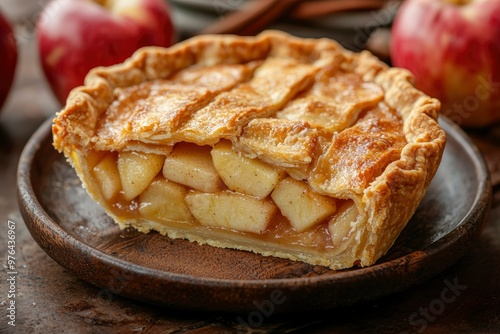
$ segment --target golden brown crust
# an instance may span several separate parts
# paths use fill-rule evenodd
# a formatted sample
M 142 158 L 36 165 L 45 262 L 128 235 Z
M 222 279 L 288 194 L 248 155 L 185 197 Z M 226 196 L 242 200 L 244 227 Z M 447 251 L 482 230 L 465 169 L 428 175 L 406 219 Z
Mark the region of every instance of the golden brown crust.
M 296 167 L 312 163 L 312 158 L 317 141 L 317 131 L 306 122 L 302 121 L 293 121 L 270 118 L 256 118 L 247 123 L 236 140 L 236 147 L 253 157 L 257 157 L 264 161 L 276 166 L 285 167 Z
M 236 238 L 213 239 L 196 229 L 181 231 L 151 222 L 114 217 L 121 227 L 132 226 L 145 231 L 154 229 L 173 237 L 180 237 L 221 247 L 231 247 L 328 266 L 333 269 L 350 267 L 357 263 L 363 266 L 371 265 L 389 249 L 416 209 L 439 165 L 446 139 L 445 134 L 436 122 L 440 107 L 439 102 L 413 88 L 411 75 L 405 70 L 388 67 L 366 51 L 355 55 L 329 39 L 313 40 L 295 38 L 280 32 L 269 31 L 254 37 L 220 36 L 200 36 L 167 49 L 145 47 L 123 64 L 94 70 L 86 77 L 85 86 L 75 89 L 69 96 L 66 107 L 55 118 L 53 128 L 54 146 L 68 157 L 91 195 L 102 204 L 102 199 L 92 178 L 86 156 L 87 151 L 138 149 L 161 152 L 161 147 L 183 141 L 213 145 L 223 138 L 233 141 L 234 146 L 245 153 L 277 166 L 291 168 L 288 173 L 299 178 L 307 178 L 313 190 L 338 198 L 354 200 L 360 214 L 341 248 L 324 254 L 277 249 L 263 245 L 252 247 L 247 241 Z M 150 105 L 130 107 L 130 100 L 141 94 L 140 85 L 145 85 Z M 148 111 L 155 105 L 163 106 L 163 110 Z M 223 79 L 217 81 L 217 73 L 223 71 Z M 205 72 L 191 71 L 197 68 L 206 68 Z M 155 84 L 155 93 L 150 92 Z

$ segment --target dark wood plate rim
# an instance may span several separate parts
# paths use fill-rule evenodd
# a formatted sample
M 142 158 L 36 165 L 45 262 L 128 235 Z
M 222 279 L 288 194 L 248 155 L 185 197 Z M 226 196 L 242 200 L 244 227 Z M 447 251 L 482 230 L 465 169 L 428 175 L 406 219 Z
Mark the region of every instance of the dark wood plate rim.
M 367 287 L 373 286 L 375 278 L 398 280 L 398 285 L 386 284 L 361 295 L 356 293 L 342 300 L 295 305 L 289 305 L 275 311 L 284 312 L 297 311 L 303 309 L 314 310 L 349 304 L 404 290 L 409 287 L 422 282 L 454 264 L 468 249 L 483 228 L 490 205 L 492 193 L 490 176 L 484 159 L 477 148 L 459 126 L 443 117 L 439 121 L 449 136 L 453 138 L 473 162 L 475 170 L 471 171 L 479 181 L 472 205 L 467 213 L 452 231 L 422 249 L 386 262 L 378 263 L 373 266 L 338 272 L 334 275 L 307 277 L 246 280 L 238 280 L 200 277 L 156 270 L 122 260 L 98 250 L 75 238 L 62 228 L 42 207 L 32 185 L 32 171 L 35 159 L 43 144 L 50 142 L 52 118 L 47 120 L 32 136 L 22 152 L 18 167 L 18 201 L 25 223 L 38 244 L 57 262 L 87 281 L 103 288 L 109 288 L 95 274 L 91 275 L 80 272 L 81 268 L 76 267 L 69 261 L 52 255 L 50 241 L 56 237 L 71 252 L 82 253 L 100 262 L 108 268 L 131 273 L 142 280 L 165 284 L 170 288 L 174 286 L 184 289 L 193 289 L 194 293 L 208 289 L 208 294 L 213 297 L 214 293 L 230 294 L 244 288 L 246 292 L 244 299 L 229 301 L 224 305 L 207 305 L 201 295 L 198 303 L 170 300 L 165 301 L 143 296 L 133 291 L 123 290 L 118 294 L 138 300 L 178 308 L 211 311 L 247 312 L 255 309 L 255 301 L 264 300 L 275 290 L 293 291 L 295 295 L 315 292 L 328 295 L 328 288 L 354 288 L 360 285 Z M 446 261 L 432 261 L 446 252 Z M 46 239 L 40 238 L 42 234 Z

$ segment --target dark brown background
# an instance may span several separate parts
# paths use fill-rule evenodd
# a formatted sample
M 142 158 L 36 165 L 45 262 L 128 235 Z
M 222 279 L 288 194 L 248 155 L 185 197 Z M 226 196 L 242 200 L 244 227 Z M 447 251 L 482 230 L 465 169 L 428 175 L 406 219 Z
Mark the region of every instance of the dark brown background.
M 3 265 L 0 280 L 0 333 L 219 333 L 246 332 L 235 314 L 195 314 L 143 304 L 112 295 L 81 280 L 57 264 L 45 254 L 33 240 L 23 223 L 16 201 L 16 169 L 20 152 L 33 131 L 46 119 L 59 109 L 45 82 L 38 63 L 35 37 L 33 33 L 34 22 L 45 0 L 1 0 L 0 8 L 15 23 L 20 52 L 16 80 L 10 96 L 0 115 L 0 259 Z M 257 333 L 277 332 L 354 333 L 496 333 L 500 332 L 500 126 L 493 126 L 482 130 L 468 131 L 485 155 L 492 174 L 494 189 L 493 205 L 488 222 L 483 232 L 472 248 L 458 263 L 439 275 L 420 285 L 403 292 L 347 308 L 315 313 L 266 318 L 262 325 L 251 330 Z M 7 297 L 6 270 L 7 220 L 16 222 L 17 311 L 15 328 L 7 325 L 6 308 Z M 455 282 L 467 287 L 437 316 L 430 315 L 426 321 L 422 311 L 440 298 L 447 282 Z M 325 35 L 344 40 L 346 46 L 359 35 L 345 27 L 337 26 L 325 31 Z M 176 9 L 176 22 L 183 38 L 197 29 L 184 17 L 187 12 Z M 285 22 L 277 26 L 300 34 L 317 35 L 321 33 L 320 28 L 307 25 L 301 31 L 299 25 Z M 213 17 L 201 12 L 198 25 Z M 221 3 L 231 3 L 231 1 L 217 1 Z

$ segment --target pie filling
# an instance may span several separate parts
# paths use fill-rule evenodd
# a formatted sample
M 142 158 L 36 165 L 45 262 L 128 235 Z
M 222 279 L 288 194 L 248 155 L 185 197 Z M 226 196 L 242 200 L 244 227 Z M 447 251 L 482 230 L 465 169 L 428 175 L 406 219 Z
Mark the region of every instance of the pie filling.
M 318 193 L 309 187 L 307 180 L 295 179 L 282 169 L 267 164 L 256 158 L 250 158 L 234 150 L 230 141 L 222 140 L 212 147 L 182 142 L 171 147 L 169 155 L 162 155 L 135 151 L 109 152 L 91 152 L 88 157 L 89 166 L 109 210 L 116 216 L 125 219 L 145 219 L 167 225 L 172 224 L 199 225 L 215 229 L 222 229 L 272 243 L 291 245 L 306 249 L 314 249 L 321 252 L 336 248 L 350 235 L 351 227 L 359 216 L 353 200 L 336 198 Z

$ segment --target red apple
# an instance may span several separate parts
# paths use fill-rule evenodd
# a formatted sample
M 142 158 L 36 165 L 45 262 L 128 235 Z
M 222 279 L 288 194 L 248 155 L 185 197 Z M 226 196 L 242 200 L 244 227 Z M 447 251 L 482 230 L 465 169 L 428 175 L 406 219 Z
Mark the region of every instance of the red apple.
M 86 74 L 93 68 L 99 66 L 107 66 L 122 62 L 131 55 L 134 51 L 143 46 L 160 46 L 169 47 L 174 41 L 174 31 L 168 6 L 164 0 L 53 0 L 44 9 L 37 23 L 37 33 L 40 56 L 43 69 L 47 79 L 55 95 L 63 105 L 70 91 L 75 87 L 82 85 Z
M 428 94 L 442 101 L 442 113 L 463 126 L 474 127 L 484 126 L 500 120 L 500 1 L 496 0 L 406 0 L 396 15 L 391 35 L 391 56 L 393 65 L 406 68 L 414 74 L 416 87 Z
M 14 76 L 17 60 L 17 47 L 15 37 L 11 26 L 7 20 L 0 14 L 0 108 L 1 108 L 9 92 Z

